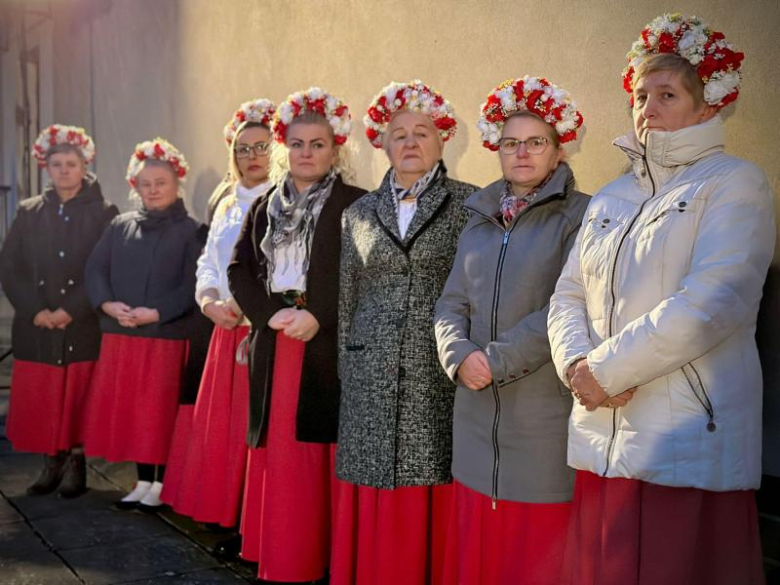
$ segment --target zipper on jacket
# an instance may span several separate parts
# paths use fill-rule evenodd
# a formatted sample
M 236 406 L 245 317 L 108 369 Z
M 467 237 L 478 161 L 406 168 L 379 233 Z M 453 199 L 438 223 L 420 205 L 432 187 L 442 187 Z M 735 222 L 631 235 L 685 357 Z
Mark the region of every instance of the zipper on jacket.
M 627 226 L 621 237 L 617 247 L 611 269 L 610 279 L 610 287 L 611 301 L 608 319 L 608 333 L 607 338 L 611 338 L 614 334 L 614 329 L 613 325 L 616 300 L 615 278 L 621 249 L 648 201 L 654 197 L 656 193 L 656 185 L 648 164 L 646 155 L 641 156 L 652 187 L 650 199 L 643 201 L 638 210 Z M 610 467 L 611 454 L 613 450 L 616 436 L 617 424 L 617 412 L 619 407 L 613 410 L 612 431 L 608 445 L 606 456 L 606 464 L 605 469 L 602 475 L 606 477 Z
M 681 369 L 692 392 L 704 409 L 708 417 L 708 422 L 706 427 L 709 432 L 714 432 L 717 427 L 714 421 L 714 408 L 698 371 L 692 363 L 687 364 L 692 369 L 697 379 L 698 384 L 704 397 L 700 396 L 691 380 L 685 370 L 684 365 Z
M 494 379 L 491 384 L 496 408 L 493 424 L 492 433 L 492 439 L 494 454 L 491 501 L 493 510 L 496 510 L 498 497 L 498 480 L 500 453 L 498 441 L 498 432 L 501 413 L 501 405 L 497 382 Z M 512 230 L 517 222 L 509 229 L 505 229 L 498 261 L 495 279 L 491 319 L 491 341 L 495 340 L 497 336 L 497 322 L 500 284 L 503 266 L 507 248 L 508 240 Z
M 61 216 L 63 215 L 64 204 L 60 202 L 58 210 L 58 215 Z

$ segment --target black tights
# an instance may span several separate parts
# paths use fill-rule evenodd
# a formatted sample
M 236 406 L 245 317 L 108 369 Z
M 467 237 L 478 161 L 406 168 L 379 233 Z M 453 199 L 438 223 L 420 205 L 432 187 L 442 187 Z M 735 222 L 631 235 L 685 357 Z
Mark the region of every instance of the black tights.
M 142 481 L 155 482 L 153 481 L 163 482 L 165 467 L 164 465 L 140 464 L 136 464 L 137 468 L 138 480 Z

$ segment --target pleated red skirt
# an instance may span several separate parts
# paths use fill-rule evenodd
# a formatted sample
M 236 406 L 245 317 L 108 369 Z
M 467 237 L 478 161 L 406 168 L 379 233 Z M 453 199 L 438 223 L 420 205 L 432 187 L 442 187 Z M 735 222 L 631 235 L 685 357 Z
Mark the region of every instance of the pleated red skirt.
M 560 585 L 561 570 L 572 506 L 571 502 L 538 504 L 498 500 L 493 511 L 491 498 L 473 490 L 456 481 L 453 488 L 452 515 L 447 543 L 442 582 L 451 585 Z
M 181 388 L 181 380 L 187 357 L 187 342 L 183 340 L 158 339 L 112 334 L 103 334 L 101 352 L 92 380 L 85 424 L 84 446 L 88 455 L 102 457 L 110 461 L 129 461 L 148 464 L 166 464 L 176 419 Z
M 63 366 L 57 366 L 15 359 L 12 370 L 9 412 L 6 423 L 6 434 L 15 450 L 53 455 L 80 445 L 83 439 L 83 428 L 89 387 L 96 361 L 77 362 Z
M 243 537 L 241 557 L 258 564 L 258 578 L 271 581 L 292 582 L 318 580 L 326 574 L 330 559 L 332 499 L 335 495 L 334 455 L 335 444 L 297 442 L 295 436 L 297 408 L 305 343 L 289 338 L 280 331 L 277 335 L 266 447 L 249 450 L 249 454 L 240 531 Z
M 450 582 L 442 579 L 445 546 L 450 516 L 452 485 L 401 487 L 390 490 L 339 482 L 334 528 L 330 584 L 336 585 L 443 585 Z
M 249 392 L 249 375 L 247 365 L 236 363 L 236 352 L 241 341 L 246 338 L 250 328 L 241 326 L 231 330 L 214 327 L 201 383 L 195 406 L 180 407 L 166 471 L 162 500 L 171 505 L 176 512 L 189 516 L 199 522 L 216 523 L 229 528 L 236 525 L 242 501 L 248 449 L 246 444 Z
M 576 480 L 571 522 L 566 550 L 562 583 L 576 585 L 756 585 L 764 583 L 760 537 L 754 491 L 714 492 L 691 488 L 672 488 L 630 479 L 604 478 L 588 472 L 578 471 Z

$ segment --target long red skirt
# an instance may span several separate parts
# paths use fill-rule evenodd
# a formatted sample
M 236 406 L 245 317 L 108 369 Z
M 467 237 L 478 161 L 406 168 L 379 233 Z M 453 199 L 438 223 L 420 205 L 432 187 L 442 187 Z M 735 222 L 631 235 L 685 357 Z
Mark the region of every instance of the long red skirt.
M 241 556 L 246 560 L 259 563 L 258 577 L 265 580 L 287 582 L 320 580 L 326 573 L 330 557 L 332 500 L 335 480 L 334 467 L 335 444 L 301 443 L 295 439 L 296 415 L 305 343 L 289 338 L 280 331 L 277 335 L 266 447 L 249 450 L 249 455 L 241 523 L 241 532 L 243 539 Z
M 339 482 L 334 528 L 331 579 L 331 585 L 443 585 L 450 582 L 442 579 L 445 546 L 450 516 L 452 485 L 401 487 L 390 490 Z
M 570 502 L 538 504 L 498 500 L 493 511 L 491 498 L 473 490 L 456 481 L 453 488 L 452 517 L 447 544 L 443 582 L 449 585 L 559 585 L 572 504 Z
M 176 512 L 189 516 L 198 522 L 217 523 L 229 528 L 236 525 L 242 499 L 247 457 L 246 437 L 248 416 L 249 376 L 247 365 L 236 363 L 236 352 L 241 341 L 246 338 L 249 328 L 241 326 L 231 330 L 215 327 L 213 332 L 195 407 L 180 406 L 161 499 L 171 505 Z
M 62 367 L 29 361 L 15 360 L 12 371 L 9 411 L 6 424 L 6 433 L 15 450 L 53 455 L 80 445 L 83 439 L 83 429 L 89 385 L 96 361 L 75 362 Z
M 630 479 L 606 478 L 587 472 L 579 471 L 576 478 L 572 515 L 564 564 L 564 583 L 574 585 L 756 585 L 764 583 L 756 504 L 753 491 L 714 492 L 691 488 L 672 488 Z
M 84 438 L 85 450 L 89 456 L 100 456 L 110 461 L 129 461 L 148 464 L 166 464 L 177 413 L 182 377 L 187 357 L 187 341 L 181 340 L 156 339 L 105 333 L 102 340 L 101 352 L 92 380 Z

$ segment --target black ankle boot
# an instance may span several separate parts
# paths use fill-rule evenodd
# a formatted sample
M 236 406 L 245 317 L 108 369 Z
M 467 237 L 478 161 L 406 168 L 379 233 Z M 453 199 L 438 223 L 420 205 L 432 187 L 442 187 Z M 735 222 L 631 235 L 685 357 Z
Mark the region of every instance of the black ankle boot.
M 86 484 L 86 464 L 83 452 L 74 453 L 70 452 L 64 467 L 63 478 L 59 490 L 59 496 L 69 499 L 78 497 L 87 491 Z
M 61 452 L 54 456 L 44 455 L 44 467 L 35 483 L 27 488 L 27 494 L 30 496 L 46 495 L 54 491 L 59 485 L 62 479 L 64 466 L 67 456 L 67 452 Z

